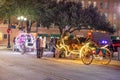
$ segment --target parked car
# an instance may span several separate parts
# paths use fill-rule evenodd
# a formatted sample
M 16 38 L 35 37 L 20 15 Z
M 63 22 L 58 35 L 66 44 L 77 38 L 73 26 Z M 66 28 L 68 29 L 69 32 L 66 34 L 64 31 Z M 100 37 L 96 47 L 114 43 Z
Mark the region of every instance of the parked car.
M 118 47 L 120 47 L 120 40 L 112 40 L 113 51 L 116 52 L 118 51 Z

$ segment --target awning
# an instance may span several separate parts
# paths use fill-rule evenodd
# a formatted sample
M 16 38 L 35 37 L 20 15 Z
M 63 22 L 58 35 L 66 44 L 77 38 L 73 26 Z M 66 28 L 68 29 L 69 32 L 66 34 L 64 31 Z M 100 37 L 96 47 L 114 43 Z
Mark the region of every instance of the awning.
M 60 34 L 51 34 L 50 37 L 56 37 L 54 38 L 59 37 L 60 39 Z
M 111 39 L 114 40 L 120 40 L 120 36 L 111 36 Z
M 48 34 L 38 34 L 38 36 L 47 37 L 48 37 Z

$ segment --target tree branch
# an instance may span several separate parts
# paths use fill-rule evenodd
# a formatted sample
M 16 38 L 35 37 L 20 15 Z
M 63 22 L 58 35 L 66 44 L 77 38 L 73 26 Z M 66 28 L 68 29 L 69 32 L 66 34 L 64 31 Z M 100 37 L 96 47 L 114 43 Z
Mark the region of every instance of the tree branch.
M 81 30 L 78 28 L 74 28 L 73 30 L 69 31 L 71 33 L 77 30 Z

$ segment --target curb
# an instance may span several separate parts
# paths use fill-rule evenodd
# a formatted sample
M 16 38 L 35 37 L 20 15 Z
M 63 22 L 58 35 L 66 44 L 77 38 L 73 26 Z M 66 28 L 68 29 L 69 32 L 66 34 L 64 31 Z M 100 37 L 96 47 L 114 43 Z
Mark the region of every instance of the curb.
M 59 59 L 56 58 L 44 57 L 41 59 L 52 61 L 65 63 L 69 63 L 80 64 L 85 64 L 80 60 L 82 59 L 73 59 L 75 60 L 71 59 L 66 59 L 68 58 L 64 59 L 66 58 L 62 59 L 64 58 L 57 58 Z M 115 66 L 119 66 L 120 68 L 120 61 L 115 60 L 111 60 L 110 64 L 107 65 Z M 99 61 L 97 64 L 97 61 L 93 60 L 94 61 L 90 64 L 93 65 L 104 65 L 99 63 Z

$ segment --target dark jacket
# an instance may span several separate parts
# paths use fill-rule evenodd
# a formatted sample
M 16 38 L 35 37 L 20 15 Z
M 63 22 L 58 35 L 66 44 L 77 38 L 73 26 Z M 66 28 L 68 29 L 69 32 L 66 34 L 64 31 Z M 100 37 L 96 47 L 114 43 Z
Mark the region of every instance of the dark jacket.
M 38 37 L 36 40 L 36 49 L 40 49 L 40 39 Z

